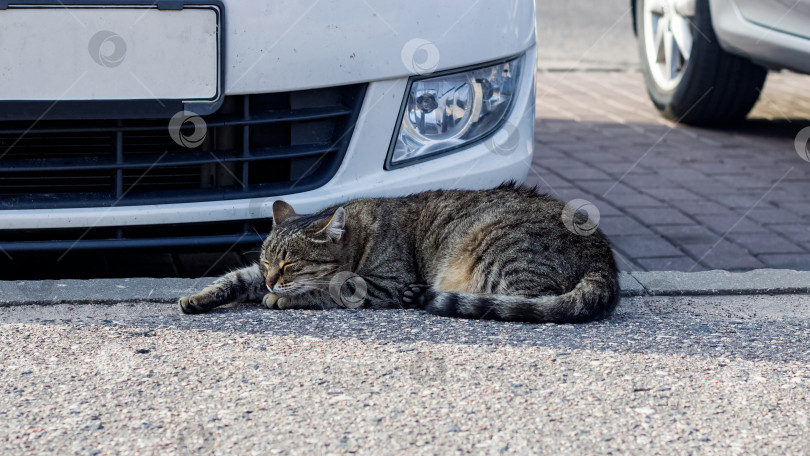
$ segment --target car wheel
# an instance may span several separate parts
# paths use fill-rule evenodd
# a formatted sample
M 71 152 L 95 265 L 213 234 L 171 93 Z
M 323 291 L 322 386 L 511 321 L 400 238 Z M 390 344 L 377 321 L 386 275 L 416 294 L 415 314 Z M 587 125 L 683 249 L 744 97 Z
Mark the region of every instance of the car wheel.
M 767 74 L 767 70 L 745 58 L 727 53 L 720 46 L 713 30 L 708 0 L 635 0 L 637 16 L 637 38 L 642 70 L 650 98 L 665 117 L 688 124 L 707 124 L 728 123 L 743 119 L 755 104 Z

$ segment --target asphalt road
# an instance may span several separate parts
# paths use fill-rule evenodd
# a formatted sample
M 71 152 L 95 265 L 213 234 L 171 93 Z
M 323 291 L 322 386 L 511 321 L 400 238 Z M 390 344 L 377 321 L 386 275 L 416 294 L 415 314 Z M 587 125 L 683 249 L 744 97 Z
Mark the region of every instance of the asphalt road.
M 635 69 L 638 64 L 638 55 L 632 29 L 632 16 L 630 8 L 630 0 L 539 0 L 537 5 L 538 49 L 538 68 L 549 70 L 616 70 Z
M 199 316 L 182 316 L 170 304 L 19 306 L 0 309 L 0 454 L 339 454 L 441 454 L 461 452 L 521 454 L 808 454 L 810 450 L 810 372 L 808 296 L 761 297 L 632 298 L 624 300 L 612 320 L 584 325 L 537 325 L 445 319 L 411 311 L 267 311 L 242 306 Z M 778 299 L 780 313 L 760 311 L 773 307 Z

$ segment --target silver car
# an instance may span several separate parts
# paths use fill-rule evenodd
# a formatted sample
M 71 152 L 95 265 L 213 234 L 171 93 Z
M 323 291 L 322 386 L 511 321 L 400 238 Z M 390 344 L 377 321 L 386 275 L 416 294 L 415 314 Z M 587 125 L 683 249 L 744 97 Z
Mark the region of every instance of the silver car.
M 711 124 L 732 122 L 744 118 L 757 100 L 769 69 L 784 69 L 810 74 L 810 0 L 631 0 L 634 28 L 640 54 L 641 65 L 649 95 L 656 106 L 666 117 L 688 124 Z

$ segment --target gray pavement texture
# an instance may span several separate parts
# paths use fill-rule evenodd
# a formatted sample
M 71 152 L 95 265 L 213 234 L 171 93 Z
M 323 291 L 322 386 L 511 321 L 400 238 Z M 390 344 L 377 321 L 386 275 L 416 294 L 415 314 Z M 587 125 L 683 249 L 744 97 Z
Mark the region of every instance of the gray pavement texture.
M 520 454 L 810 454 L 810 351 L 810 321 L 806 313 L 810 297 L 784 294 L 780 296 L 626 297 L 611 320 L 581 325 L 540 325 L 446 319 L 412 311 L 271 311 L 239 306 L 197 316 L 179 315 L 173 305 L 157 303 L 2 307 L 0 315 L 0 453 L 5 454 L 441 454 L 455 453 Z
M 794 143 L 799 132 L 810 125 L 810 77 L 792 74 L 770 73 L 761 97 L 748 119 L 737 126 L 723 129 L 696 128 L 670 122 L 659 115 L 646 95 L 641 73 L 632 72 L 539 72 L 537 90 L 536 153 L 527 183 L 562 200 L 583 199 L 594 203 L 600 214 L 599 225 L 613 243 L 621 269 L 632 271 L 664 270 L 685 271 L 723 270 L 744 271 L 763 268 L 810 269 L 810 162 L 800 156 Z

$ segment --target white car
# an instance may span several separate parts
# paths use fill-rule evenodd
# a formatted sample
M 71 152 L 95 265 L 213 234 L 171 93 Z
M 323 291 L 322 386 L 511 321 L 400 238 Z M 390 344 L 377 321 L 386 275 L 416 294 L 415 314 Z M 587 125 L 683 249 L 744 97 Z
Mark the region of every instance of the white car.
M 810 0 L 630 0 L 641 63 L 649 96 L 664 116 L 687 124 L 712 124 L 733 122 L 744 118 L 756 103 L 769 70 L 787 69 L 810 75 Z
M 361 196 L 401 195 L 433 188 L 487 188 L 509 180 L 522 181 L 528 173 L 533 152 L 534 86 L 536 55 L 534 0 L 413 2 L 349 0 L 274 0 L 40 1 L 0 2 L 0 248 L 6 251 L 226 246 L 257 243 L 256 232 L 266 233 L 273 200 L 284 199 L 302 213 Z

